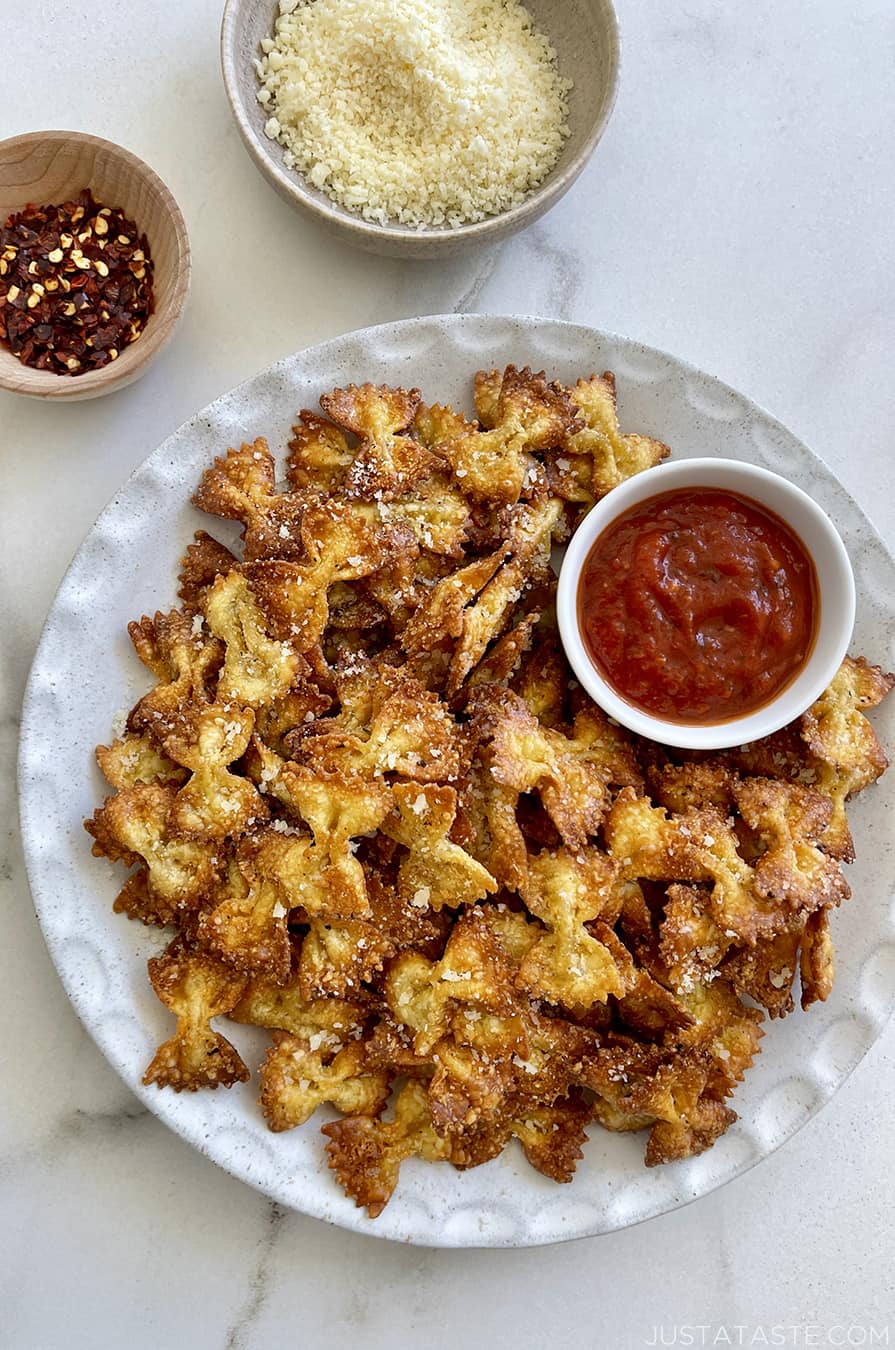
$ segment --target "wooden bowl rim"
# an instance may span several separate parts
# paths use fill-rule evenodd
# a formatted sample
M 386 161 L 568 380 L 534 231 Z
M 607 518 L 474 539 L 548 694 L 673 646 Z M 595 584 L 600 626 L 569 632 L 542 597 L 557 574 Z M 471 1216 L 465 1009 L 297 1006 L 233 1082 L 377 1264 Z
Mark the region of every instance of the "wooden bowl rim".
M 172 336 L 183 310 L 190 286 L 192 262 L 190 241 L 184 216 L 171 190 L 151 166 L 125 147 L 92 133 L 59 129 L 23 133 L 0 141 L 0 163 L 15 163 L 15 150 L 27 151 L 35 145 L 51 142 L 102 150 L 145 182 L 171 220 L 175 240 L 174 281 L 163 305 L 157 305 L 152 317 L 156 321 L 110 365 L 77 377 L 37 370 L 22 363 L 4 346 L 0 345 L 0 388 L 28 396 L 53 399 L 83 399 L 111 392 L 140 376 Z

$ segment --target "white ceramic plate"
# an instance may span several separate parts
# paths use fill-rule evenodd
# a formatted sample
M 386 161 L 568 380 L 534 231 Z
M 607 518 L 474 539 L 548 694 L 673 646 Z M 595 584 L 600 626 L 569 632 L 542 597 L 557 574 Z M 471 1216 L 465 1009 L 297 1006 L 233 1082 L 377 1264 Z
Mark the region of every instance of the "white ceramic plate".
M 607 368 L 616 371 L 622 426 L 665 439 L 677 456 L 716 454 L 749 460 L 793 478 L 826 508 L 846 541 L 856 572 L 859 608 L 853 650 L 890 669 L 895 662 L 895 563 L 866 519 L 829 470 L 782 426 L 734 390 L 666 355 L 625 339 L 554 321 L 478 316 L 419 318 L 353 333 L 278 362 L 204 410 L 161 445 L 120 490 L 87 536 L 59 589 L 40 642 L 26 694 L 20 761 L 22 829 L 34 901 L 49 949 L 74 1007 L 104 1054 L 138 1096 L 165 1122 L 215 1162 L 282 1204 L 358 1231 L 414 1243 L 450 1246 L 523 1246 L 603 1233 L 680 1206 L 738 1175 L 790 1137 L 844 1081 L 879 1034 L 892 1007 L 895 982 L 895 858 L 892 847 L 895 771 L 859 798 L 850 813 L 860 860 L 848 871 L 854 899 L 833 917 L 838 978 L 828 1003 L 767 1026 L 763 1052 L 733 1101 L 741 1118 L 707 1154 L 648 1171 L 642 1165 L 643 1135 L 613 1135 L 594 1127 L 573 1183 L 560 1187 L 531 1170 L 514 1143 L 499 1159 L 469 1173 L 415 1161 L 404 1164 L 396 1195 L 375 1222 L 343 1195 L 327 1167 L 318 1117 L 288 1134 L 269 1134 L 256 1105 L 256 1081 L 225 1091 L 181 1095 L 142 1086 L 140 1077 L 157 1044 L 171 1034 L 171 1018 L 149 989 L 144 960 L 162 945 L 161 936 L 111 912 L 122 872 L 93 857 L 81 823 L 105 794 L 92 749 L 109 738 L 113 712 L 131 706 L 148 685 L 126 635 L 126 621 L 175 603 L 177 561 L 196 528 L 217 525 L 188 505 L 203 468 L 231 444 L 263 434 L 281 452 L 298 408 L 315 407 L 321 393 L 350 381 L 418 385 L 426 398 L 471 407 L 472 374 L 480 367 L 529 364 L 565 381 Z M 225 1029 L 251 1067 L 259 1063 L 267 1034 L 227 1024 Z M 895 699 L 874 718 L 884 744 L 895 745 Z

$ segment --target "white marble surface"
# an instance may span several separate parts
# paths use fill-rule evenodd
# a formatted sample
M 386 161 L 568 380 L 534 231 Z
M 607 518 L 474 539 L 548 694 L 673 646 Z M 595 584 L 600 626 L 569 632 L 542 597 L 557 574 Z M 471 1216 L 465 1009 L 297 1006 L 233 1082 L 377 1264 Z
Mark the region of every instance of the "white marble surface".
M 736 5 L 709 0 L 618 0 L 625 49 L 619 102 L 602 147 L 574 191 L 541 224 L 492 253 L 443 264 L 400 264 L 337 247 L 293 214 L 258 178 L 232 130 L 217 67 L 218 0 L 89 6 L 83 0 L 18 6 L 3 0 L 0 135 L 59 125 L 94 131 L 125 143 L 161 172 L 183 205 L 195 252 L 194 291 L 178 337 L 140 384 L 102 401 L 51 408 L 0 394 L 3 817 L 0 1082 L 0 1346 L 11 1350 L 299 1347 L 486 1346 L 639 1347 L 663 1335 L 690 1344 L 775 1344 L 881 1344 L 894 1343 L 895 1049 L 891 1027 L 832 1103 L 774 1156 L 725 1189 L 681 1211 L 613 1236 L 527 1252 L 434 1252 L 374 1242 L 277 1209 L 194 1153 L 142 1109 L 101 1058 L 68 1006 L 34 920 L 16 829 L 12 777 L 20 698 L 39 628 L 66 564 L 95 515 L 134 465 L 196 408 L 278 355 L 356 326 L 417 313 L 463 310 L 541 313 L 611 328 L 666 348 L 726 379 L 778 415 L 830 464 L 895 548 L 895 409 L 889 391 L 895 354 L 895 142 L 895 13 L 890 0 Z

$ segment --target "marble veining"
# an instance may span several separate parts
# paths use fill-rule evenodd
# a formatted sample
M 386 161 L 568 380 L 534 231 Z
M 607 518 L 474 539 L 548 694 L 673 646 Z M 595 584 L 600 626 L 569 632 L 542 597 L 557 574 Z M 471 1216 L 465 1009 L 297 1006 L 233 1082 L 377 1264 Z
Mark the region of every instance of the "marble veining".
M 278 1205 L 273 1203 L 269 1205 L 267 1226 L 259 1248 L 257 1264 L 248 1281 L 248 1298 L 245 1306 L 229 1329 L 224 1350 L 250 1350 L 252 1329 L 263 1310 L 269 1291 L 271 1255 L 276 1244 L 285 1218 L 285 1211 Z
M 434 1251 L 370 1239 L 273 1206 L 174 1135 L 128 1091 L 84 1031 L 58 981 L 34 917 L 15 826 L 15 732 L 28 667 L 52 596 L 81 538 L 128 473 L 194 411 L 278 357 L 362 325 L 433 312 L 543 313 L 635 336 L 707 369 L 772 411 L 829 465 L 893 549 L 895 545 L 895 409 L 889 396 L 895 349 L 895 146 L 890 135 L 895 14 L 887 0 L 805 6 L 617 0 L 623 46 L 619 102 L 594 161 L 562 204 L 531 231 L 484 256 L 423 268 L 353 253 L 297 217 L 261 182 L 239 145 L 226 111 L 215 52 L 220 0 L 112 7 L 100 22 L 83 8 L 40 1 L 4 11 L 3 135 L 64 124 L 113 137 L 147 159 L 170 185 L 185 212 L 196 257 L 194 292 L 176 341 L 141 382 L 115 397 L 64 411 L 0 397 L 0 812 L 0 1000 L 5 1034 L 0 1042 L 0 1345 L 5 1350 L 224 1350 L 224 1346 L 454 1350 L 457 1345 L 624 1350 L 692 1326 L 759 1329 L 808 1328 L 819 1345 L 835 1326 L 895 1335 L 890 1233 L 895 1177 L 885 1162 L 895 1146 L 895 1043 L 890 1023 L 841 1091 L 779 1151 L 728 1185 L 676 1212 L 604 1237 L 525 1251 Z M 892 944 L 865 969 L 860 1000 L 880 1019 L 895 982 Z M 892 850 L 892 827 L 874 834 L 874 847 Z M 886 903 L 870 881 L 863 902 Z M 833 1038 L 832 1060 L 852 1049 Z

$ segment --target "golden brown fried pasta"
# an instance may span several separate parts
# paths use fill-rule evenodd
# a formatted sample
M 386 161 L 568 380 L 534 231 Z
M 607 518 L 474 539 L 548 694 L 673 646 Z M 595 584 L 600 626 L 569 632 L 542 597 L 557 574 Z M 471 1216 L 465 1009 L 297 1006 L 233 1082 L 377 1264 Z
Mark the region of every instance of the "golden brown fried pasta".
M 453 788 L 431 785 L 397 784 L 392 792 L 396 811 L 382 823 L 383 831 L 408 850 L 399 865 L 397 886 L 399 898 L 417 908 L 441 910 L 445 905 L 454 908 L 473 904 L 498 889 L 496 881 L 485 868 L 448 837 L 456 815 L 457 795 Z
M 270 635 L 267 618 L 259 605 L 246 576 L 235 570 L 213 582 L 205 601 L 205 615 L 208 626 L 224 645 L 226 653 L 217 686 L 217 697 L 240 706 L 260 708 L 283 696 L 289 691 L 301 668 L 301 656 L 288 642 L 277 640 Z
M 188 770 L 179 765 L 159 750 L 148 734 L 138 735 L 127 735 L 122 739 L 117 739 L 109 746 L 98 745 L 95 752 L 98 764 L 109 784 L 119 790 L 135 786 L 140 783 L 148 784 L 157 779 L 182 783 L 188 776 Z
M 297 816 L 308 822 L 314 837 L 314 851 L 306 854 L 321 873 L 322 884 L 329 892 L 329 912 L 336 915 L 363 917 L 370 913 L 363 867 L 354 855 L 354 840 L 379 828 L 391 808 L 391 794 L 384 783 L 353 775 L 321 772 L 295 764 L 287 764 L 281 774 L 285 793 Z
M 291 750 L 321 771 L 374 778 L 390 772 L 421 782 L 449 781 L 457 777 L 460 765 L 454 722 L 442 699 L 426 689 L 408 669 L 353 659 L 337 674 L 337 686 L 342 707 L 341 714 L 302 727 L 288 742 Z
M 877 706 L 895 684 L 895 677 L 869 665 L 865 659 L 846 657 L 828 689 L 801 719 L 800 733 L 808 748 L 816 786 L 831 799 L 833 809 L 825 840 L 826 850 L 848 861 L 854 859 L 854 850 L 845 815 L 845 803 L 853 795 L 873 783 L 887 769 L 888 761 L 863 710 Z
M 148 964 L 150 982 L 157 996 L 178 1018 L 175 1036 L 160 1047 L 143 1076 L 143 1083 L 171 1087 L 176 1091 L 227 1086 L 249 1079 L 249 1071 L 232 1045 L 210 1026 L 211 1019 L 227 1012 L 238 1002 L 245 985 L 244 979 L 205 953 L 192 951 L 177 938 L 162 956 L 151 958 Z
M 519 794 L 536 791 L 564 842 L 571 848 L 582 848 L 600 826 L 606 807 L 608 770 L 588 733 L 579 737 L 577 726 L 569 736 L 542 726 L 520 698 L 511 691 L 485 686 L 475 692 L 470 702 L 470 713 L 484 749 L 485 761 L 495 782 Z
M 220 960 L 246 975 L 265 976 L 281 981 L 287 977 L 292 962 L 288 928 L 289 908 L 276 881 L 263 873 L 259 875 L 251 865 L 247 840 L 242 840 L 236 858 L 231 860 L 226 877 L 217 890 L 214 905 L 199 916 L 196 936 L 201 945 Z
M 623 435 L 620 430 L 617 411 L 615 378 L 610 371 L 600 377 L 593 375 L 587 380 L 579 380 L 569 395 L 582 426 L 570 437 L 566 447 L 572 457 L 587 457 L 591 463 L 590 489 L 594 500 L 598 500 L 619 483 L 639 472 L 660 462 L 670 454 L 669 447 L 659 441 L 639 435 Z
M 170 819 L 177 797 L 177 785 L 157 779 L 148 784 L 140 783 L 109 798 L 85 824 L 94 839 L 93 854 L 131 865 L 142 859 L 146 866 L 147 884 L 151 893 L 165 903 L 172 912 L 194 910 L 212 894 L 221 870 L 222 860 L 216 842 L 184 838 L 171 828 Z
M 181 561 L 179 577 L 180 585 L 178 592 L 185 614 L 191 617 L 203 612 L 205 595 L 218 576 L 225 576 L 238 565 L 238 558 L 227 548 L 201 529 L 195 533 L 194 540 L 187 548 Z
M 391 500 L 443 466 L 441 460 L 419 441 L 405 434 L 412 426 L 420 403 L 419 390 L 393 389 L 366 384 L 336 390 L 321 398 L 321 405 L 333 422 L 358 437 L 358 447 L 345 476 L 344 487 L 348 496 L 368 500 Z
M 149 966 L 150 983 L 178 1021 L 144 1078 L 177 1090 L 244 1082 L 249 1070 L 211 1021 L 221 1015 L 273 1035 L 260 1072 L 260 1107 L 272 1131 L 301 1128 L 324 1103 L 342 1116 L 324 1127 L 331 1168 L 349 1196 L 375 1216 L 389 1199 L 408 1156 L 471 1169 L 518 1141 L 531 1166 L 561 1183 L 571 1179 L 591 1122 L 613 1131 L 644 1131 L 647 1166 L 687 1157 L 709 1147 L 736 1117 L 729 1101 L 760 1049 L 763 1020 L 791 1012 L 798 971 L 803 1009 L 829 996 L 835 966 L 829 914 L 850 895 L 840 864 L 854 855 L 844 804 L 881 774 L 887 760 L 866 715 L 895 682 L 861 658 L 847 658 L 830 687 L 801 719 L 767 739 L 711 756 L 675 752 L 634 737 L 598 710 L 573 679 L 557 635 L 552 551 L 600 496 L 669 453 L 663 442 L 621 430 L 611 373 L 564 385 L 512 365 L 474 377 L 474 417 L 408 390 L 361 384 L 334 390 L 295 418 L 283 486 L 263 438 L 229 450 L 207 469 L 194 498 L 197 507 L 242 526 L 241 549 L 199 530 L 180 561 L 180 608 L 130 625 L 133 646 L 155 683 L 129 714 L 126 733 L 96 751 L 112 793 L 87 823 L 95 854 L 130 867 L 114 910 L 175 935 Z
M 369 1013 L 368 1004 L 334 997 L 306 999 L 301 993 L 297 962 L 294 958 L 292 972 L 283 983 L 266 977 L 255 977 L 248 982 L 240 999 L 227 1014 L 233 1021 L 283 1031 L 309 1042 L 311 1049 L 317 1049 L 321 1044 L 334 1051 L 346 1042 L 359 1038 Z M 293 941 L 293 955 L 297 945 Z
M 192 501 L 202 511 L 242 523 L 244 554 L 246 561 L 268 558 L 290 558 L 300 556 L 302 551 L 301 523 L 307 498 L 298 492 L 278 493 L 275 486 L 275 463 L 264 437 L 228 451 L 225 458 L 216 460 L 206 472 Z
M 158 613 L 151 619 L 146 616 L 128 625 L 128 631 L 138 657 L 157 678 L 157 685 L 137 703 L 128 716 L 128 731 L 145 732 L 160 742 L 184 704 L 210 701 L 210 691 L 218 674 L 223 654 L 222 644 L 204 637 L 200 626 L 178 610 L 167 614 Z
M 287 476 L 293 488 L 298 490 L 310 488 L 328 495 L 336 490 L 343 482 L 354 455 L 343 432 L 332 423 L 310 410 L 302 410 L 298 416 L 298 422 L 293 428 L 293 436 L 289 443 L 290 452 L 287 461 Z
M 532 995 L 573 1011 L 584 1010 L 604 1001 L 611 995 L 621 996 L 626 986 L 612 953 L 586 926 L 613 905 L 617 869 L 608 856 L 593 847 L 576 852 L 564 847 L 554 852 L 545 851 L 530 859 L 521 894 L 530 913 L 540 919 L 548 931 L 523 958 L 516 981 Z
M 328 1136 L 327 1150 L 330 1166 L 348 1195 L 373 1218 L 378 1217 L 397 1185 L 400 1163 L 413 1155 L 429 1161 L 449 1161 L 451 1145 L 436 1133 L 431 1121 L 425 1089 L 415 1080 L 407 1080 L 395 1103 L 393 1121 L 387 1122 L 367 1116 L 347 1117 L 323 1126 L 321 1131 Z
M 450 464 L 463 489 L 478 498 L 499 503 L 516 503 L 526 490 L 530 493 L 539 483 L 539 466 L 532 453 L 562 444 L 580 424 L 567 391 L 555 383 L 548 383 L 543 373 L 535 375 L 527 368 L 521 371 L 510 365 L 504 373 L 493 403 L 489 401 L 490 427 L 484 431 L 469 427 L 455 431 L 438 444 L 438 450 Z
M 362 991 L 364 983 L 378 978 L 386 963 L 403 950 L 413 949 L 422 955 L 442 950 L 447 924 L 431 911 L 402 902 L 394 888 L 371 867 L 367 869 L 366 882 L 370 908 L 369 918 L 360 919 L 324 919 L 309 916 L 309 930 L 303 942 L 299 967 L 300 987 L 307 998 L 332 995 L 356 998 Z
M 240 835 L 256 822 L 267 817 L 268 808 L 254 786 L 244 777 L 230 771 L 228 767 L 245 754 L 254 726 L 254 714 L 250 708 L 243 709 L 228 703 L 186 705 L 170 722 L 163 742 L 165 751 L 172 761 L 190 770 L 192 775 L 178 793 L 172 808 L 170 824 L 186 836 L 218 838 Z
M 388 1075 L 384 1072 L 369 1072 L 365 1067 L 363 1046 L 356 1040 L 335 1052 L 312 1045 L 311 1041 L 280 1031 L 274 1031 L 272 1045 L 261 1068 L 260 1104 L 270 1129 L 277 1132 L 297 1127 L 310 1118 L 319 1105 L 330 1102 L 346 1116 L 378 1114 L 384 1108 L 389 1092 Z

